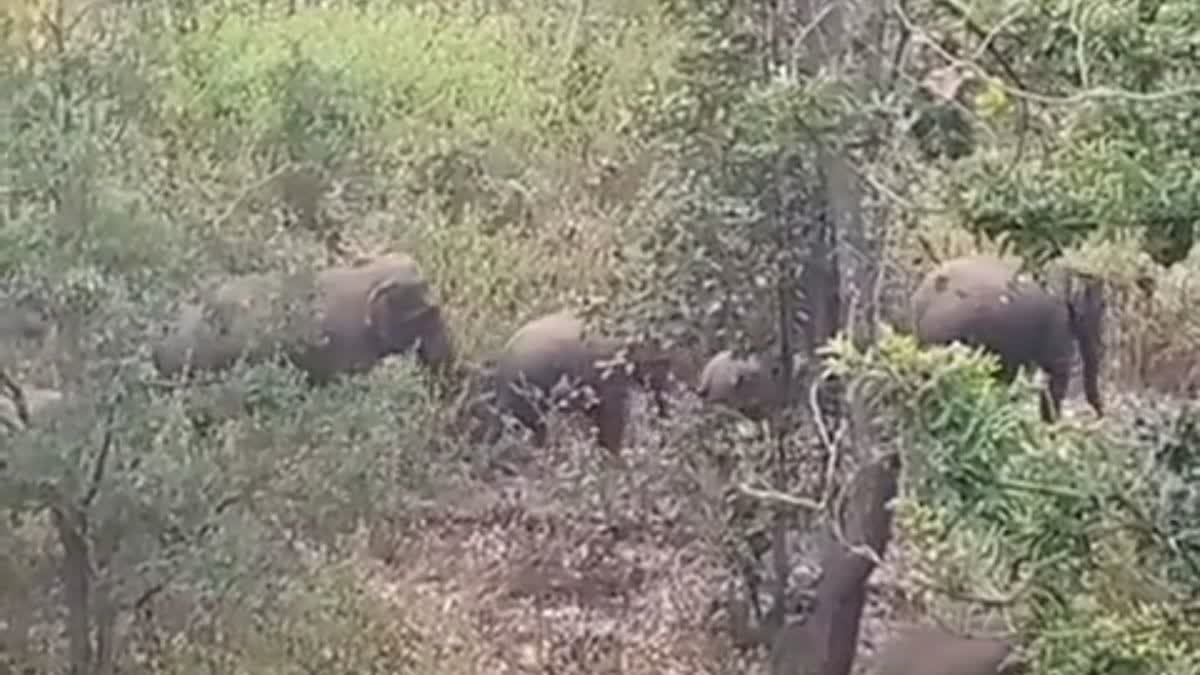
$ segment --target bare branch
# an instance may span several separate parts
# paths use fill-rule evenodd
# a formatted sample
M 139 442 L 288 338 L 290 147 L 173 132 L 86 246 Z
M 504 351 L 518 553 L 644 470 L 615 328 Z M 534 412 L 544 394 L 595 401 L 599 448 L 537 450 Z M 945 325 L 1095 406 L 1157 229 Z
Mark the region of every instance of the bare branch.
M 293 169 L 295 165 L 291 162 L 286 162 L 263 178 L 253 183 L 242 190 L 221 215 L 214 219 L 211 226 L 215 230 L 219 230 L 233 218 L 237 211 L 251 195 Z
M 805 498 L 792 495 L 776 490 L 767 490 L 752 487 L 744 483 L 740 483 L 737 488 L 741 493 L 758 500 L 766 501 L 811 511 L 821 511 L 824 507 L 821 503 Z
M 98 494 L 100 484 L 103 478 L 108 458 L 114 443 L 114 435 L 113 430 L 117 406 L 114 402 L 109 408 L 104 425 L 104 435 L 88 489 L 84 495 L 81 502 L 84 507 L 89 506 Z
M 30 414 L 27 399 L 22 388 L 11 378 L 4 369 L 0 369 L 0 386 L 7 390 L 16 410 L 17 417 L 27 428 L 30 424 Z
M 1048 105 L 1071 105 L 1093 100 L 1110 99 L 1119 99 L 1132 102 L 1151 103 L 1200 94 L 1200 86 L 1187 86 L 1155 92 L 1144 93 L 1104 86 L 1087 88 L 1066 96 L 1057 96 L 1030 91 L 1028 88 L 1017 85 L 1010 85 L 998 80 L 992 80 L 996 86 L 1011 96 Z M 920 34 L 925 42 L 944 59 L 951 63 L 971 70 L 987 80 L 987 73 L 980 66 L 969 59 L 964 59 L 953 55 L 941 45 L 935 37 L 919 27 L 903 12 L 897 10 L 897 16 L 901 18 L 907 29 Z

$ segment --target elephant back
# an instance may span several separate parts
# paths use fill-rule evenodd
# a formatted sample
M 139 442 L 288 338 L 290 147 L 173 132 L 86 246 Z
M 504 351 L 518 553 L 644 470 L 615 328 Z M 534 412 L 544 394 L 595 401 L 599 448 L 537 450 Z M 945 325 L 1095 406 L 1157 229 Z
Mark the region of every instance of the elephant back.
M 529 322 L 516 331 L 505 346 L 497 364 L 497 376 L 501 383 L 516 382 L 522 378 L 530 384 L 545 388 L 552 387 L 563 374 L 578 376 L 582 367 L 591 355 L 585 344 L 585 324 L 580 318 L 570 313 L 563 311 L 546 315 Z
M 198 301 L 183 303 L 176 318 L 152 350 L 153 363 L 162 375 L 176 375 L 188 367 L 198 371 L 218 371 L 231 367 L 240 359 L 258 363 L 269 358 L 289 342 L 289 335 L 307 323 L 297 324 L 297 319 L 308 314 L 311 295 L 305 291 L 311 288 L 311 277 L 306 284 L 305 275 L 281 275 L 274 273 L 256 273 L 211 283 L 201 290 Z
M 1065 305 L 1033 281 L 1019 278 L 1016 266 L 991 256 L 971 256 L 946 262 L 926 275 L 913 297 L 912 310 L 915 335 L 921 344 L 945 344 L 955 341 L 991 349 L 1008 365 L 1043 364 L 1068 356 L 1071 345 Z
M 311 320 L 317 301 L 315 278 L 311 271 L 285 275 L 276 273 L 253 274 L 236 278 L 220 286 L 209 303 L 221 331 L 236 344 L 244 344 L 250 354 L 264 354 L 307 338 L 312 330 Z
M 185 303 L 179 310 L 177 318 L 152 350 L 152 360 L 159 373 L 168 377 L 176 375 L 188 368 L 198 371 L 218 371 L 232 366 L 244 350 L 244 346 L 221 334 L 211 318 L 211 311 L 202 303 Z
M 1016 266 L 993 256 L 979 255 L 958 258 L 943 262 L 925 275 L 912 297 L 912 325 L 918 329 L 925 315 L 934 304 L 945 305 L 948 298 L 974 299 L 980 301 L 998 298 L 1007 290 L 1017 276 Z

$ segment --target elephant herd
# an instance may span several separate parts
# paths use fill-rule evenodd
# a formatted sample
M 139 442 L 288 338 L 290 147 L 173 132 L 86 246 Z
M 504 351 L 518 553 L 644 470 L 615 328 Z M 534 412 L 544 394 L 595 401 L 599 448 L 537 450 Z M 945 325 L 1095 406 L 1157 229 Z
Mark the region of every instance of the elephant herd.
M 281 352 L 316 385 L 339 375 L 366 371 L 390 355 L 414 351 L 420 363 L 435 376 L 475 377 L 481 395 L 469 410 L 479 423 L 473 439 L 491 442 L 499 436 L 502 418 L 511 416 L 532 432 L 536 446 L 546 443 L 545 412 L 552 406 L 586 415 L 596 429 L 600 446 L 618 454 L 624 441 L 630 388 L 639 386 L 653 394 L 660 418 L 667 415 L 666 392 L 672 378 L 689 383 L 705 402 L 734 409 L 751 420 L 763 420 L 784 405 L 779 370 L 763 355 L 719 351 L 692 377 L 683 353 L 632 340 L 591 334 L 582 319 L 564 310 L 535 318 L 516 331 L 487 367 L 473 370 L 461 367 L 448 323 L 414 257 L 393 252 L 306 274 L 246 274 L 203 289 L 196 301 L 184 303 L 151 350 L 153 364 L 163 377 L 225 370 L 240 361 L 261 362 Z M 1041 401 L 1042 418 L 1050 422 L 1059 416 L 1077 346 L 1082 358 L 1085 395 L 1097 414 L 1103 415 L 1098 384 L 1105 302 L 1099 279 L 1065 274 L 1054 292 L 1018 276 L 1015 267 L 991 256 L 970 256 L 947 261 L 926 274 L 911 299 L 911 328 L 919 343 L 927 345 L 960 342 L 989 350 L 1002 360 L 1002 379 L 1011 380 L 1019 369 L 1037 367 L 1048 373 L 1048 384 Z

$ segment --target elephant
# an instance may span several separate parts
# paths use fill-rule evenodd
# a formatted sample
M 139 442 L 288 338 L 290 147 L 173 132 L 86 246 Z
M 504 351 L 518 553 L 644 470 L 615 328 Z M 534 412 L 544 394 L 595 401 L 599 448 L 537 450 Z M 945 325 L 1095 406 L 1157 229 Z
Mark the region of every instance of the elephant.
M 994 256 L 976 255 L 948 260 L 926 274 L 911 298 L 911 319 L 916 339 L 921 345 L 948 344 L 955 341 L 994 352 L 1002 363 L 1001 379 L 1010 383 L 1020 368 L 1039 367 L 1048 375 L 1048 385 L 1040 398 L 1041 419 L 1049 423 L 1061 416 L 1061 404 L 1069 384 L 1076 343 L 1081 357 L 1085 397 L 1098 416 L 1103 417 L 1104 409 L 1099 388 L 1100 365 L 1104 350 L 1103 327 L 1106 305 L 1101 279 L 1062 268 L 1055 276 L 1052 293 L 1031 280 L 1019 278 L 1015 267 Z
M 725 349 L 712 356 L 701 371 L 697 383 L 696 392 L 706 404 L 715 404 L 731 408 L 752 421 L 763 421 L 783 408 L 801 392 L 801 388 L 813 375 L 808 363 L 798 355 L 793 356 L 792 384 L 793 390 L 785 397 L 783 378 L 783 371 L 777 359 L 768 364 L 760 354 L 737 356 L 733 350 Z
M 993 675 L 1010 672 L 1021 665 L 1013 656 L 1013 645 L 1005 640 L 962 637 L 937 628 L 918 626 L 903 630 L 882 647 L 876 658 L 876 667 L 874 671 L 878 675 Z
M 311 275 L 296 274 L 287 277 L 268 273 L 258 273 L 239 276 L 201 292 L 200 301 L 183 305 L 175 322 L 152 350 L 153 363 L 161 375 L 173 376 L 187 370 L 198 372 L 216 372 L 228 369 L 240 360 L 257 363 L 267 360 L 286 344 L 284 325 L 289 316 L 287 301 L 300 294 L 300 289 L 312 286 L 314 280 Z
M 491 376 L 495 413 L 488 426 L 487 439 L 494 440 L 499 431 L 499 414 L 510 414 L 533 433 L 534 446 L 544 447 L 547 441 L 547 427 L 544 414 L 551 406 L 586 414 L 598 431 L 598 443 L 614 455 L 620 455 L 628 416 L 627 404 L 630 386 L 640 386 L 654 393 L 659 418 L 668 416 L 665 391 L 676 364 L 671 352 L 639 343 L 630 343 L 619 338 L 589 335 L 583 320 L 568 311 L 558 311 L 532 320 L 516 331 L 498 356 Z M 594 398 L 585 395 L 590 390 Z
M 758 355 L 736 356 L 732 350 L 723 350 L 714 355 L 706 364 L 700 374 L 697 392 L 706 403 L 723 405 L 732 408 L 751 420 L 762 421 L 782 402 L 777 369 L 768 370 Z
M 184 305 L 175 323 L 153 349 L 153 361 L 160 374 L 170 377 L 188 368 L 194 371 L 223 371 L 239 361 L 260 362 L 281 351 L 315 383 L 326 382 L 338 374 L 367 371 L 385 357 L 415 348 L 419 361 L 438 374 L 449 368 L 455 357 L 453 340 L 439 306 L 429 300 L 429 287 L 413 257 L 395 253 L 361 260 L 352 266 L 327 268 L 317 273 L 243 275 L 204 292 L 200 302 Z

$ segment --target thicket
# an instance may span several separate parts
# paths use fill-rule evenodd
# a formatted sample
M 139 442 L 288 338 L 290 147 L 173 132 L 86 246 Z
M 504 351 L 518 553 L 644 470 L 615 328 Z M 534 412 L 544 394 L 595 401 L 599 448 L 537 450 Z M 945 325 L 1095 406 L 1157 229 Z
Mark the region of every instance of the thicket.
M 733 345 L 811 364 L 790 384 L 802 415 L 774 428 L 771 443 L 733 441 L 739 500 L 691 503 L 721 526 L 721 550 L 762 577 L 791 580 L 788 560 L 765 563 L 743 516 L 747 493 L 812 497 L 812 517 L 772 516 L 776 548 L 836 523 L 847 478 L 883 452 L 898 451 L 905 467 L 895 555 L 911 568 L 894 580 L 925 616 L 967 626 L 982 615 L 997 617 L 1027 645 L 1034 673 L 1200 672 L 1195 610 L 1195 430 L 1190 406 L 1135 395 L 1146 386 L 1173 393 L 1193 386 L 1195 254 L 1188 255 L 1198 214 L 1196 10 L 1189 2 L 860 3 L 700 1 L 578 3 L 200 2 L 166 5 L 29 0 L 0 12 L 0 341 L 0 369 L 23 387 L 63 390 L 60 408 L 0 438 L 1 668 L 70 671 L 474 672 L 486 640 L 466 618 L 414 593 L 384 603 L 350 554 L 356 535 L 384 538 L 440 500 L 445 482 L 463 479 L 480 452 L 445 435 L 450 415 L 406 359 L 316 391 L 283 366 L 243 367 L 213 383 L 183 387 L 156 379 L 146 350 L 177 303 L 210 277 L 339 263 L 361 252 L 406 249 L 422 263 L 468 360 L 484 360 L 524 320 L 567 305 L 619 329 L 682 343 L 702 356 Z M 1108 381 L 1118 404 L 1105 424 L 1041 426 L 1029 385 L 997 386 L 988 360 L 959 349 L 922 351 L 887 330 L 876 343 L 877 318 L 902 326 L 904 296 L 933 261 L 976 249 L 1023 256 L 1037 272 L 1052 257 L 1104 274 L 1110 286 Z M 717 438 L 683 418 L 667 438 L 700 456 Z M 781 632 L 771 645 L 776 672 L 798 672 Z M 776 582 L 774 622 L 796 589 Z M 809 388 L 826 366 L 832 370 L 809 406 Z

